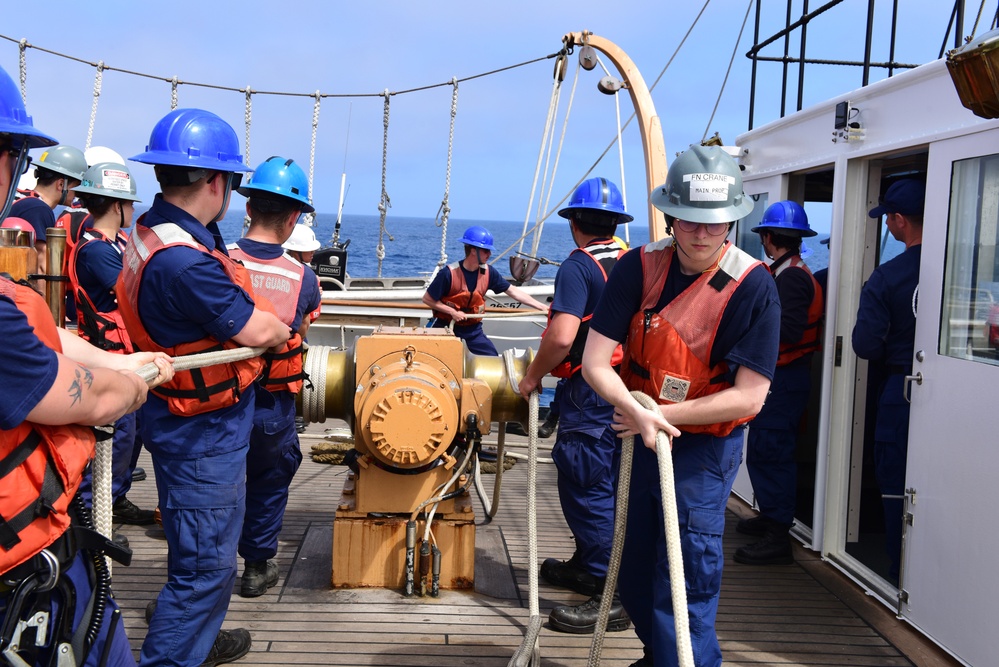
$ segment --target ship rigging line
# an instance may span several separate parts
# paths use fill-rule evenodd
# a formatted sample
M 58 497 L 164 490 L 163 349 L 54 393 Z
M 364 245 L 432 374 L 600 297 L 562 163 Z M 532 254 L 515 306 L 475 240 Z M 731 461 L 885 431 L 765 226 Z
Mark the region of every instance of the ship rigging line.
M 22 60 L 25 52 L 29 48 L 96 68 L 100 65 L 103 71 L 111 71 L 165 82 L 174 86 L 186 85 L 245 94 L 250 91 L 254 95 L 266 95 L 315 98 L 356 98 L 394 96 L 424 91 L 440 87 L 453 86 L 455 82 L 453 78 L 443 82 L 425 85 L 396 91 L 364 93 L 330 93 L 274 91 L 251 89 L 247 87 L 236 87 L 182 80 L 175 76 L 167 77 L 112 66 L 102 62 L 95 62 L 32 44 L 25 39 L 16 39 L 0 33 L 0 39 L 20 45 Z M 557 52 L 548 55 L 480 73 L 456 79 L 457 84 L 489 76 L 557 57 L 562 52 Z M 24 96 L 23 81 L 22 82 L 22 96 Z

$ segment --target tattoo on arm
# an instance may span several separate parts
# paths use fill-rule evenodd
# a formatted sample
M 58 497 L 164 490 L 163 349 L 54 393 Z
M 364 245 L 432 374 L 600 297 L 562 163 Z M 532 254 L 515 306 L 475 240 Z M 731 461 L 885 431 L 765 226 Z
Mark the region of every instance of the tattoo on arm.
M 84 386 L 88 388 L 92 386 L 93 380 L 93 374 L 88 368 L 80 366 L 75 370 L 75 378 L 71 384 L 68 392 L 72 400 L 73 405 L 80 401 L 82 401 Z

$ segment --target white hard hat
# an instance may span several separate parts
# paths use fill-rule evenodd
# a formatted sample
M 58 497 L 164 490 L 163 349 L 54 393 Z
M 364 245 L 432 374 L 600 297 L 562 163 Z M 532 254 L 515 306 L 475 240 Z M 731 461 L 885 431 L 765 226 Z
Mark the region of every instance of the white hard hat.
M 84 155 L 88 166 L 93 166 L 99 163 L 109 162 L 123 165 L 125 161 L 121 155 L 112 149 L 104 146 L 92 146 L 84 151 Z
M 296 224 L 291 235 L 282 247 L 287 250 L 303 252 L 315 251 L 321 247 L 321 243 L 317 240 L 312 228 L 304 224 Z

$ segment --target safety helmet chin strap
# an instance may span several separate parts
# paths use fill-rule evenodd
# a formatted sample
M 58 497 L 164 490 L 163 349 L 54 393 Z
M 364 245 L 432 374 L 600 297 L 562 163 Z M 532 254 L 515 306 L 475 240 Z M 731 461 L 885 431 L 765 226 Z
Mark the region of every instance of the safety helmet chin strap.
M 231 187 L 233 172 L 216 172 L 225 175 L 224 189 L 224 196 L 222 204 L 218 213 L 213 217 L 212 222 L 218 222 L 222 220 L 229 206 L 232 192 Z
M 24 171 L 28 156 L 28 147 L 26 139 L 20 149 L 17 160 L 11 170 L 9 188 L 3 201 L 2 214 L 0 217 L 0 221 L 5 220 L 8 216 L 16 194 L 17 188 L 17 181 L 23 170 Z

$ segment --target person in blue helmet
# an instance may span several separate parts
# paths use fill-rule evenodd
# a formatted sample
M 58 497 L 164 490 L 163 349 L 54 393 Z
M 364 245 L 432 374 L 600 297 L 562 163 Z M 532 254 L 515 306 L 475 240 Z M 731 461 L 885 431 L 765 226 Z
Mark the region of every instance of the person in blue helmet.
M 122 267 L 122 253 L 128 239 L 123 230 L 131 227 L 135 202 L 139 201 L 135 182 L 126 166 L 119 163 L 101 162 L 88 169 L 77 189 L 78 196 L 88 209 L 93 221 L 92 226 L 82 231 L 65 264 L 70 284 L 70 291 L 80 306 L 76 314 L 79 335 L 99 348 L 120 354 L 131 353 L 133 348 L 120 316 L 114 288 Z M 118 522 L 135 525 L 148 525 L 154 523 L 154 511 L 139 508 L 127 498 L 141 445 L 136 436 L 136 415 L 130 414 L 119 419 L 114 425 L 112 466 L 113 519 Z M 86 475 L 80 492 L 88 503 L 91 498 L 91 475 Z
M 723 661 L 715 629 L 724 555 L 722 547 L 726 504 L 741 461 L 745 424 L 760 411 L 769 388 L 778 354 L 780 307 L 775 283 L 764 265 L 732 245 L 726 238 L 735 221 L 751 213 L 754 201 L 743 192 L 740 168 L 721 148 L 695 145 L 679 156 L 669 170 L 666 183 L 651 192 L 652 203 L 665 214 L 668 237 L 625 254 L 616 264 L 593 316 L 583 358 L 583 376 L 597 392 L 615 407 L 613 427 L 620 437 L 635 436 L 634 462 L 629 484 L 629 504 L 619 586 L 622 603 L 644 645 L 644 655 L 634 667 L 678 665 L 674 612 L 688 614 L 694 661 L 700 667 L 719 667 Z M 671 436 L 675 487 L 688 609 L 673 611 L 655 438 L 659 429 Z M 648 411 L 630 395 L 631 390 L 640 390 L 657 402 L 660 411 Z M 615 370 L 617 348 L 625 345 L 620 374 Z
M 767 208 L 760 223 L 750 230 L 759 234 L 765 253 L 773 262 L 768 266 L 774 278 L 781 304 L 780 342 L 777 364 L 769 394 L 763 407 L 750 424 L 747 443 L 747 465 L 760 515 L 739 521 L 738 532 L 762 538 L 758 542 L 740 547 L 733 556 L 737 562 L 752 565 L 790 564 L 794 562 L 789 535 L 796 507 L 797 465 L 795 458 L 799 425 L 809 399 L 812 355 L 820 348 L 823 311 L 822 290 L 801 257 L 802 238 L 817 235 L 809 226 L 805 210 L 794 201 L 778 201 Z
M 613 237 L 618 225 L 634 219 L 625 211 L 622 197 L 616 185 L 602 177 L 584 180 L 570 198 L 569 205 L 557 212 L 569 221 L 569 229 L 577 248 L 563 261 L 557 273 L 548 324 L 535 357 L 518 386 L 525 399 L 540 386 L 542 378 L 550 372 L 564 383 L 556 394 L 560 424 L 552 456 L 558 470 L 559 497 L 564 516 L 575 540 L 575 551 L 567 562 L 548 557 L 541 566 L 540 576 L 552 585 L 569 588 L 590 598 L 578 606 L 560 606 L 553 609 L 548 620 L 555 630 L 574 633 L 592 633 L 596 626 L 613 539 L 615 502 L 620 450 L 615 431 L 611 427 L 614 408 L 588 385 L 581 372 L 582 355 L 592 314 L 603 293 L 607 278 L 624 251 Z M 619 632 L 631 626 L 628 617 L 616 595 L 606 629 Z
M 499 352 L 483 331 L 481 315 L 485 310 L 486 292 L 505 293 L 521 303 L 546 313 L 548 308 L 519 288 L 512 285 L 487 263 L 494 248 L 492 235 L 486 228 L 476 225 L 466 229 L 461 239 L 465 254 L 464 259 L 450 265 L 436 274 L 423 297 L 423 302 L 433 310 L 433 318 L 428 322 L 429 327 L 446 327 L 453 322 L 453 332 L 465 342 L 470 352 L 480 355 L 497 356 Z
M 273 156 L 258 166 L 247 184 L 237 191 L 247 198 L 246 210 L 250 223 L 244 237 L 228 247 L 230 256 L 244 264 L 251 275 L 256 295 L 269 300 L 282 322 L 294 332 L 284 353 L 266 356 L 266 365 L 256 393 L 255 408 L 247 458 L 246 509 L 238 550 L 245 562 L 240 589 L 241 597 L 258 597 L 278 582 L 279 570 L 274 560 L 291 482 L 303 458 L 295 422 L 296 411 L 295 397 L 301 389 L 303 380 L 303 341 L 310 323 L 309 314 L 320 306 L 321 300 L 318 278 L 311 268 L 291 257 L 282 246 L 291 235 L 301 214 L 315 211 L 309 200 L 308 180 L 303 170 L 291 159 Z
M 74 147 L 66 145 L 59 145 L 46 149 L 35 163 L 35 187 L 24 197 L 16 201 L 11 208 L 10 215 L 30 221 L 35 233 L 35 245 L 38 255 L 38 274 L 47 274 L 47 252 L 46 229 L 56 226 L 56 219 L 54 211 L 59 206 L 67 206 L 73 203 L 75 195 L 75 187 L 79 185 L 88 166 L 83 152 Z
M 905 251 L 875 269 L 861 291 L 857 319 L 852 334 L 852 346 L 858 357 L 884 365 L 886 377 L 879 392 L 874 439 L 875 473 L 882 496 L 885 519 L 886 548 L 889 559 L 889 578 L 897 584 L 900 572 L 903 501 L 905 481 L 910 406 L 904 395 L 905 376 L 912 374 L 925 191 L 923 182 L 913 179 L 901 179 L 891 184 L 876 207 L 869 211 L 869 217 L 879 220 L 885 215 L 888 232 L 906 246 Z
M 177 373 L 172 380 L 152 392 L 140 416 L 140 435 L 153 460 L 163 527 L 169 549 L 167 582 L 158 595 L 140 657 L 140 665 L 184 665 L 219 664 L 240 658 L 250 650 L 251 638 L 246 629 L 221 630 L 237 573 L 237 548 L 245 510 L 247 453 L 253 421 L 256 381 L 265 363 L 259 356 Z M 175 109 L 154 124 L 147 149 L 130 160 L 152 165 L 161 190 L 147 213 L 134 226 L 124 253 L 124 266 L 116 287 L 120 311 L 133 344 L 139 349 L 164 351 L 173 356 L 246 346 L 282 350 L 292 332 L 265 304 L 255 304 L 251 278 L 243 266 L 228 256 L 217 223 L 227 211 L 231 195 L 245 171 L 235 130 L 219 116 L 201 109 Z
M 110 576 L 101 553 L 126 561 L 130 555 L 96 532 L 77 493 L 81 477 L 95 450 L 94 425 L 107 424 L 136 409 L 145 401 L 149 385 L 132 371 L 153 360 L 159 373 L 150 385 L 172 378 L 172 365 L 167 355 L 147 353 L 120 355 L 104 352 L 54 324 L 48 305 L 31 288 L 0 274 L 0 319 L 4 324 L 4 345 L 0 347 L 0 466 L 6 470 L 0 478 L 0 607 L 3 652 L 10 664 L 48 665 L 72 656 L 72 665 L 135 665 L 118 606 L 110 593 Z M 28 168 L 28 149 L 55 145 L 56 141 L 33 127 L 16 86 L 4 70 L 0 69 L 0 218 L 7 217 L 19 177 Z M 20 642 L 12 644 L 14 630 L 23 630 Z M 35 633 L 38 627 L 47 627 L 47 633 Z

